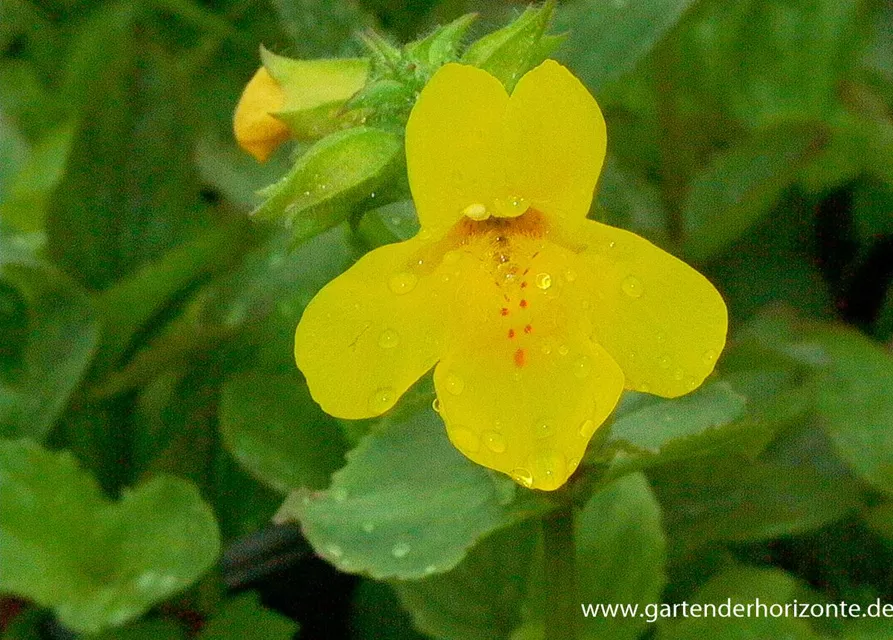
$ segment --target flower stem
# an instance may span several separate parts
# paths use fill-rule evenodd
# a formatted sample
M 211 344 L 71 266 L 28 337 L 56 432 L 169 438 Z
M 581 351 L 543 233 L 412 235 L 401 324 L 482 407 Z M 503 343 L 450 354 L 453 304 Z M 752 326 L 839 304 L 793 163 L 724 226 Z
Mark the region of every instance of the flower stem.
M 578 636 L 579 616 L 579 600 L 577 590 L 574 532 L 573 507 L 568 505 L 543 517 L 542 523 L 544 539 L 544 560 L 546 595 L 545 623 L 546 627 L 545 640 L 576 640 Z

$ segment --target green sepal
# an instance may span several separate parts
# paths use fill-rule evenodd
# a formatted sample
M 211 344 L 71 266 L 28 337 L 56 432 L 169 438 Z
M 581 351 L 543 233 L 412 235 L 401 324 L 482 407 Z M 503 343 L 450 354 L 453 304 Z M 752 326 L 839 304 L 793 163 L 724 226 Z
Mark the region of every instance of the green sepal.
M 370 61 L 366 58 L 356 58 L 297 60 L 277 55 L 264 48 L 260 48 L 264 67 L 282 88 L 285 95 L 284 107 L 273 115 L 288 125 L 294 138 L 301 140 L 315 140 L 335 131 L 357 124 L 360 116 L 343 108 L 346 102 L 364 87 L 369 73 Z
M 554 12 L 554 2 L 550 1 L 538 8 L 530 7 L 510 25 L 485 36 L 470 45 L 462 57 L 462 62 L 478 67 L 492 74 L 502 82 L 508 91 L 512 90 L 517 82 L 524 74 L 547 58 L 563 40 L 563 36 L 546 36 L 545 33 L 551 23 Z
M 398 136 L 376 128 L 357 127 L 332 134 L 314 144 L 301 156 L 288 174 L 278 182 L 260 192 L 267 199 L 251 215 L 264 220 L 281 219 L 292 229 L 295 240 L 299 241 L 341 223 L 348 218 L 354 206 L 368 198 L 395 174 L 402 163 L 402 142 Z
M 439 27 L 427 36 L 406 45 L 404 50 L 406 58 L 431 73 L 448 62 L 457 60 L 461 42 L 471 24 L 477 19 L 477 14 L 466 14 L 445 26 Z

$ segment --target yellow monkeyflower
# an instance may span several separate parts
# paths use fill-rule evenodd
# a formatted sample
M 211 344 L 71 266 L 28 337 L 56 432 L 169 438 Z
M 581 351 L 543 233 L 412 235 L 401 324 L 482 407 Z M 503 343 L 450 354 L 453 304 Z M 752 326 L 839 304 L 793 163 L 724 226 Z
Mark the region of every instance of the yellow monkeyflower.
M 375 249 L 321 290 L 308 306 L 296 331 L 295 356 L 314 397 L 330 415 L 356 419 L 384 414 L 415 381 L 432 367 L 440 411 L 452 443 L 471 460 L 509 475 L 524 486 L 545 490 L 560 488 L 577 467 L 594 432 L 612 412 L 624 388 L 675 398 L 697 388 L 712 370 L 725 341 L 728 311 L 716 289 L 698 272 L 635 234 L 586 219 L 606 149 L 605 123 L 595 100 L 568 70 L 549 59 L 520 79 L 510 97 L 497 79 L 479 69 L 452 63 L 441 68 L 421 93 L 407 124 L 406 150 L 410 184 L 422 229 L 413 239 Z

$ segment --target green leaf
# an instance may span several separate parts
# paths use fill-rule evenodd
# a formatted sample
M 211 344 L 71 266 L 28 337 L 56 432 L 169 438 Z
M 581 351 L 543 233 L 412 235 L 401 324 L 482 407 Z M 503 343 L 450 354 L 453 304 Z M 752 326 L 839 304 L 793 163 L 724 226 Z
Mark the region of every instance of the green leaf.
M 578 516 L 576 537 L 577 543 L 578 588 L 583 603 L 605 603 L 644 604 L 659 601 L 665 580 L 666 540 L 662 529 L 660 508 L 644 476 L 633 473 L 603 488 L 592 496 Z M 609 638 L 621 640 L 637 638 L 645 625 L 644 618 L 604 617 L 585 617 L 583 624 L 583 637 L 588 639 Z
M 83 377 L 92 357 L 98 341 L 98 321 L 91 301 L 70 279 L 28 257 L 14 255 L 16 250 L 7 239 L 0 238 L 0 283 L 15 300 L 26 303 L 28 310 L 28 334 L 19 334 L 24 343 L 14 346 L 13 354 L 15 361 L 11 367 L 0 367 L 0 437 L 21 437 L 44 438 L 60 415 L 68 399 Z M 0 362 L 5 354 L 5 348 L 0 354 Z
M 462 62 L 483 69 L 500 80 L 510 93 L 518 80 L 528 71 L 542 62 L 559 42 L 552 38 L 544 40 L 545 33 L 551 23 L 554 11 L 554 2 L 546 2 L 540 8 L 530 6 L 510 25 L 486 35 L 469 46 L 462 57 Z
M 876 343 L 854 331 L 837 327 L 816 329 L 805 336 L 803 346 L 815 349 L 824 359 L 819 362 L 817 410 L 841 456 L 859 476 L 882 491 L 893 494 L 893 391 L 893 357 Z
M 352 640 L 428 640 L 428 636 L 424 636 L 415 629 L 409 613 L 404 609 L 390 585 L 386 583 L 363 579 L 354 592 L 350 624 Z
M 448 62 L 455 61 L 460 44 L 468 29 L 477 18 L 477 14 L 467 14 L 446 25 L 437 28 L 428 35 L 404 46 L 406 57 L 419 65 L 423 65 L 427 73 L 432 73 Z
M 658 187 L 634 172 L 620 166 L 615 157 L 609 155 L 599 179 L 598 198 L 599 204 L 606 210 L 606 222 L 611 225 L 623 228 L 642 236 L 661 246 L 668 246 L 667 214 Z
M 594 461 L 607 463 L 602 482 L 649 466 L 700 455 L 713 449 L 720 448 L 740 435 L 737 421 L 744 415 L 746 400 L 726 382 L 711 382 L 695 392 L 681 398 L 666 401 L 642 395 L 636 402 L 631 397 L 619 411 L 604 446 L 591 452 L 587 457 Z
M 714 157 L 710 165 L 694 177 L 682 211 L 686 252 L 693 260 L 705 260 L 720 252 L 763 216 L 767 214 L 786 188 L 792 184 L 801 168 L 816 153 L 824 138 L 822 129 L 811 126 L 781 125 L 765 131 L 737 146 Z
M 93 478 L 80 469 L 71 454 L 49 452 L 28 441 L 0 441 L 0 590 L 31 599 L 44 606 L 53 608 L 60 621 L 73 630 L 90 633 L 124 623 L 144 613 L 156 603 L 187 587 L 214 564 L 219 550 L 219 538 L 213 514 L 192 485 L 178 478 L 159 476 L 125 494 L 116 504 L 102 496 Z
M 273 0 L 272 5 L 278 14 L 282 27 L 291 38 L 293 44 L 289 48 L 297 51 L 302 58 L 319 58 L 353 49 L 351 39 L 355 32 L 366 26 L 372 26 L 372 19 L 361 8 L 360 3 L 348 2 L 333 3 L 328 0 Z
M 876 181 L 866 181 L 857 185 L 852 196 L 852 211 L 854 226 L 859 238 L 862 242 L 870 244 L 884 236 L 893 236 L 893 184 L 889 185 Z
M 298 628 L 297 623 L 279 614 L 266 609 L 261 605 L 259 595 L 254 592 L 241 594 L 224 602 L 221 608 L 209 621 L 197 636 L 195 640 L 291 640 Z
M 598 90 L 609 81 L 631 70 L 677 22 L 695 0 L 663 0 L 631 1 L 578 0 L 561 5 L 556 16 L 556 26 L 560 29 L 569 31 L 569 38 L 559 53 L 559 59 L 570 67 L 590 89 Z
M 292 232 L 296 241 L 308 238 L 342 222 L 350 215 L 352 207 L 369 198 L 394 175 L 402 160 L 402 142 L 396 136 L 378 129 L 366 127 L 358 127 L 329 135 L 309 148 L 286 176 L 262 192 L 267 200 L 252 213 L 259 219 L 283 219 Z
M 300 488 L 320 489 L 328 485 L 331 473 L 343 465 L 346 447 L 337 422 L 322 412 L 312 399 L 306 386 L 296 372 L 292 375 L 269 375 L 258 371 L 234 376 L 228 379 L 222 388 L 219 417 L 224 444 L 236 459 L 257 478 L 278 491 L 283 492 Z
M 198 184 L 192 162 L 190 107 L 181 89 L 189 85 L 178 73 L 174 60 L 147 46 L 132 20 L 133 8 L 124 3 L 103 8 L 95 22 L 87 21 L 77 45 L 82 54 L 70 66 L 72 100 L 83 100 L 64 177 L 51 199 L 46 223 L 50 253 L 63 268 L 89 288 L 101 289 L 179 243 L 208 222 L 207 213 L 200 205 Z
M 674 556 L 683 556 L 710 541 L 755 541 L 808 531 L 845 517 L 863 505 L 861 486 L 835 458 L 831 444 L 820 430 L 808 426 L 789 433 L 755 460 L 729 455 L 695 458 L 671 465 L 652 468 L 649 473 L 666 516 L 665 524 L 675 545 Z
M 300 520 L 305 535 L 316 551 L 343 571 L 368 574 L 377 579 L 393 578 L 414 579 L 450 570 L 460 562 L 469 548 L 480 538 L 542 508 L 530 492 L 515 500 L 516 485 L 506 477 L 492 473 L 466 459 L 448 441 L 441 419 L 428 407 L 407 417 L 387 419 L 347 455 L 347 465 L 333 475 L 331 488 L 320 493 L 294 492 L 282 507 L 279 520 Z
M 393 585 L 403 604 L 412 613 L 417 629 L 433 637 L 445 640 L 495 640 L 508 637 L 520 621 L 520 608 L 526 593 L 529 570 L 538 538 L 538 528 L 532 523 L 526 522 L 496 532 L 476 545 L 459 565 L 449 572 L 415 581 L 396 581 Z
M 147 620 L 130 624 L 124 627 L 111 630 L 95 635 L 90 636 L 90 640 L 183 640 L 187 637 L 181 625 L 169 620 Z
M 725 604 L 732 610 L 724 615 L 711 615 L 708 608 L 698 608 L 700 615 L 669 621 L 674 615 L 665 609 L 666 614 L 658 612 L 662 620 L 660 640 L 702 640 L 706 638 L 720 638 L 732 640 L 763 640 L 767 638 L 786 638 L 792 640 L 806 640 L 820 637 L 810 629 L 806 620 L 793 616 L 776 616 L 769 613 L 768 607 L 793 603 L 803 588 L 792 576 L 780 570 L 744 567 L 727 569 L 710 579 L 689 601 L 688 609 L 695 605 L 711 605 L 718 610 L 718 606 Z M 766 613 L 757 614 L 756 605 L 757 598 L 766 608 Z M 744 605 L 739 611 L 742 615 L 734 615 L 735 605 Z M 748 616 L 747 607 L 752 607 Z

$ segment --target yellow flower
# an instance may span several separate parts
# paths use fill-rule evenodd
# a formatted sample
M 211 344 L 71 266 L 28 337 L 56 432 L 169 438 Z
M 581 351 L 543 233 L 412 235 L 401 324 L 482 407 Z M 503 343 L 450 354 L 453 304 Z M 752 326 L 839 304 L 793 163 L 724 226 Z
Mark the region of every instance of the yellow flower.
M 613 411 L 624 387 L 673 398 L 697 388 L 711 371 L 725 341 L 728 314 L 720 295 L 703 276 L 679 260 L 632 233 L 586 219 L 606 149 L 605 123 L 597 104 L 580 82 L 558 63 L 548 60 L 522 77 L 510 97 L 498 81 L 482 70 L 457 64 L 441 67 L 420 95 L 408 122 L 406 145 L 409 179 L 422 229 L 414 239 L 373 250 L 319 292 L 307 308 L 296 332 L 295 356 L 315 399 L 331 415 L 356 419 L 382 414 L 432 366 L 440 411 L 452 443 L 472 461 L 507 474 L 526 487 L 548 490 L 559 488 L 576 468 L 592 435 Z
M 261 66 L 246 86 L 235 111 L 233 125 L 235 137 L 240 147 L 252 155 L 260 162 L 265 162 L 277 147 L 289 138 L 289 129 L 284 123 L 271 114 L 281 111 L 285 103 L 285 94 L 280 84 Z

